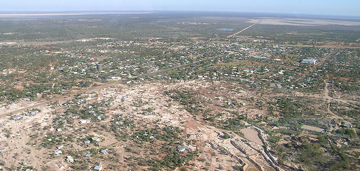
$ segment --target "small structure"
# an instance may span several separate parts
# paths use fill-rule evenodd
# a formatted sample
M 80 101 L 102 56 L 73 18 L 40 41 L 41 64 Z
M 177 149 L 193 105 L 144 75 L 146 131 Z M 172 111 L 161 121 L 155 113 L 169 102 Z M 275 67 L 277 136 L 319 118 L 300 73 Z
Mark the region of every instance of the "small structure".
M 352 128 L 353 127 L 352 124 L 346 124 L 341 127 L 348 128 Z
M 90 120 L 80 120 L 79 123 L 82 124 L 86 123 L 90 123 Z
M 101 152 L 99 153 L 106 154 L 108 153 L 108 149 L 104 149 L 99 151 Z
M 306 64 L 316 64 L 317 60 L 312 58 L 308 59 L 303 59 L 301 63 Z
M 89 139 L 92 141 L 100 142 L 102 140 L 98 137 L 96 136 Z
M 186 150 L 190 150 L 188 147 L 184 146 L 178 146 L 177 149 L 178 152 L 184 152 Z
M 23 98 L 24 101 L 31 101 L 31 99 L 27 98 Z
M 73 163 L 74 161 L 73 157 L 71 156 L 67 156 L 65 160 L 68 162 Z
M 86 154 L 85 155 L 86 158 L 90 158 L 91 157 L 91 153 L 89 152 Z
M 97 165 L 99 166 L 95 166 L 94 169 L 94 170 L 99 171 L 101 171 L 103 167 L 102 165 Z
M 31 116 L 37 115 L 36 114 L 40 111 L 37 110 L 32 110 L 27 113 Z
M 61 150 L 55 150 L 54 153 L 57 157 L 59 155 L 63 153 L 62 152 Z
M 21 115 L 17 115 L 19 116 L 14 116 L 13 115 L 12 120 L 19 120 L 23 119 L 23 116 Z

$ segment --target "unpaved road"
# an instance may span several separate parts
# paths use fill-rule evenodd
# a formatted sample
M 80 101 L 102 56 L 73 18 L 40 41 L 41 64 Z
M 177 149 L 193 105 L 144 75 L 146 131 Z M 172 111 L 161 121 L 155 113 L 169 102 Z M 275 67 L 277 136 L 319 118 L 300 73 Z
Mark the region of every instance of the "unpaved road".
M 257 24 L 258 24 L 262 21 L 260 19 L 260 21 L 249 26 L 245 28 L 244 29 L 237 32 L 233 34 L 228 36 L 227 38 L 232 38 L 241 33 L 254 26 Z

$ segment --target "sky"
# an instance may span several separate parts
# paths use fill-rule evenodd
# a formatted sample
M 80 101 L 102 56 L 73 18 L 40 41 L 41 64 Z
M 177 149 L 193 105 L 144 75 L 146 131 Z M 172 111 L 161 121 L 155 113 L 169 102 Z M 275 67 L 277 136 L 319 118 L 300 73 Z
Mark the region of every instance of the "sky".
M 32 11 L 47 12 L 70 11 L 149 11 L 172 10 L 205 11 L 228 11 L 245 12 L 268 13 L 308 14 L 325 15 L 356 16 L 360 16 L 360 0 L 0 0 L 0 12 Z

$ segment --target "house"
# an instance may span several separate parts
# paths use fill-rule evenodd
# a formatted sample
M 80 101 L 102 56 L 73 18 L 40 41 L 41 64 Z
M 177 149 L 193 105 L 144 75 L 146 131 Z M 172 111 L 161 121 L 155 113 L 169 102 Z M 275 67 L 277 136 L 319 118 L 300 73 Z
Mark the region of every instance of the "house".
M 90 158 L 91 157 L 91 153 L 89 152 L 86 154 L 85 155 L 86 158 Z
M 92 141 L 100 142 L 102 140 L 100 138 L 95 136 L 95 137 L 90 138 L 91 142 Z
M 121 121 L 116 121 L 115 124 L 119 124 L 117 125 L 122 124 L 125 122 Z
M 82 124 L 86 123 L 90 123 L 90 120 L 80 120 L 79 123 Z
M 68 162 L 73 163 L 74 161 L 73 157 L 69 156 L 67 156 L 65 160 Z
M 102 170 L 103 166 L 101 165 L 97 165 L 99 166 L 95 166 L 94 169 L 94 170 L 98 171 Z
M 21 115 L 17 115 L 19 116 L 14 116 L 13 115 L 12 120 L 19 120 L 23 119 L 23 116 Z
M 184 152 L 186 150 L 190 150 L 188 147 L 184 146 L 178 146 L 177 149 L 178 152 Z
M 61 150 L 55 150 L 54 153 L 57 157 L 59 155 L 63 153 L 62 152 Z
M 101 152 L 99 153 L 106 154 L 108 153 L 108 149 L 104 149 L 99 151 Z
M 306 64 L 314 64 L 318 61 L 315 59 L 311 58 L 309 59 L 303 59 L 301 63 Z
M 345 124 L 347 125 L 343 125 L 342 127 L 347 128 L 352 128 L 353 127 L 352 124 Z
M 34 110 L 28 112 L 30 116 L 33 116 L 39 112 L 40 111 Z

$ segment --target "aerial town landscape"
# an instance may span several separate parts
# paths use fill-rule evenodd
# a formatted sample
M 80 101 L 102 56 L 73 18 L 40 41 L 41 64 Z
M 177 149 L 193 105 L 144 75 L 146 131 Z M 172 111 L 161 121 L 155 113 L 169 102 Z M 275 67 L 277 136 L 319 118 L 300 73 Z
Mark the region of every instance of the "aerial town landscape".
M 100 13 L 46 13 L 24 14 L 0 13 L 0 170 L 49 170 L 179 170 L 242 170 L 246 171 L 329 170 L 360 170 L 360 164 L 360 79 L 360 19 L 354 18 L 301 15 L 276 15 L 266 14 L 191 12 L 116 12 Z

